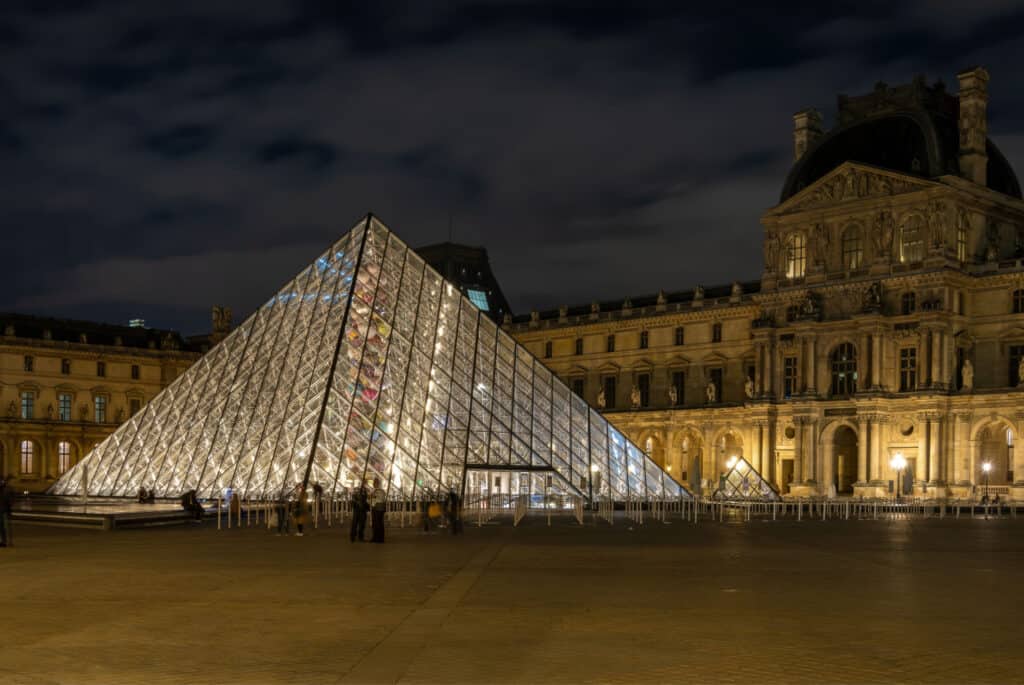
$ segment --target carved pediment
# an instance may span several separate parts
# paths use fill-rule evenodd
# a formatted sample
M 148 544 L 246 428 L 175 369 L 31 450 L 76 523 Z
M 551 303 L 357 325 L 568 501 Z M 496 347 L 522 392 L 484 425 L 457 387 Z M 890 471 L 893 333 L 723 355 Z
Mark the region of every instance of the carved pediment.
M 864 165 L 851 162 L 846 162 L 816 181 L 775 208 L 774 213 L 790 213 L 862 199 L 889 196 L 908 193 L 935 187 L 934 183 Z
M 713 352 L 702 358 L 702 365 L 706 366 L 718 364 L 723 364 L 727 362 L 728 358 L 717 352 Z

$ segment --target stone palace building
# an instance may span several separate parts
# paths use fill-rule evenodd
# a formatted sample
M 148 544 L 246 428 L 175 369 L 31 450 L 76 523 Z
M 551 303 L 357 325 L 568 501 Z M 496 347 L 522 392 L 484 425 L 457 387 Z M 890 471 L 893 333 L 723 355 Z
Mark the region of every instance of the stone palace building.
M 956 95 L 921 78 L 896 88 L 879 83 L 871 94 L 838 97 L 838 124 L 826 132 L 817 110 L 801 111 L 794 116 L 794 165 L 784 182 L 779 203 L 762 214 L 764 269 L 759 280 L 557 309 L 506 319 L 504 327 L 683 483 L 707 493 L 733 456 L 744 456 L 785 494 L 886 495 L 896 489 L 928 496 L 966 496 L 988 481 L 992 491 L 1024 498 L 1024 450 L 1013 449 L 1024 422 L 1024 206 L 1015 173 L 987 134 L 988 72 L 977 67 L 959 74 Z M 898 455 L 908 464 L 897 474 Z

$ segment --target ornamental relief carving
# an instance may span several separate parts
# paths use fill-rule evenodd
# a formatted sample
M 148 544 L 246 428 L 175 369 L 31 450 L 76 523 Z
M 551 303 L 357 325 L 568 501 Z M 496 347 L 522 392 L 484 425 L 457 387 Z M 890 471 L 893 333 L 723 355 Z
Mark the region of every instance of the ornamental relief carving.
M 808 196 L 790 208 L 794 210 L 866 198 L 888 196 L 915 191 L 928 187 L 926 185 L 856 169 L 850 169 L 844 172 L 826 178 L 811 188 Z

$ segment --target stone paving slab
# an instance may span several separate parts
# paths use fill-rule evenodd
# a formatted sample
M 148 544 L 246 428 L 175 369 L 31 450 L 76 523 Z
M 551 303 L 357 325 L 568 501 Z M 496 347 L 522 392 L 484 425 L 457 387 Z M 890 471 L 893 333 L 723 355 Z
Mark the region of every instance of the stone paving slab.
M 0 550 L 0 683 L 273 683 L 796 682 L 1022 682 L 1024 655 L 1019 636 L 1019 573 L 1024 559 L 1024 522 L 971 520 L 776 522 L 624 525 L 579 527 L 561 522 L 550 528 L 528 518 L 524 527 L 467 526 L 464 537 L 394 528 L 386 545 L 350 544 L 340 528 L 322 529 L 304 537 L 280 537 L 261 529 L 217 531 L 210 525 L 110 533 L 20 525 L 15 548 Z

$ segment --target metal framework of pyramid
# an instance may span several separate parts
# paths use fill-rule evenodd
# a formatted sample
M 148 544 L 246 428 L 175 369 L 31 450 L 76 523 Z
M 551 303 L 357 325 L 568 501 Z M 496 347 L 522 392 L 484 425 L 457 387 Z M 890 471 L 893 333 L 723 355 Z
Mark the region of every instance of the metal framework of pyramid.
M 728 472 L 721 479 L 718 487 L 713 495 L 713 499 L 776 501 L 782 499 L 772 485 L 762 478 L 760 474 L 751 464 L 741 457 L 737 457 L 737 461 Z
M 467 469 L 503 469 L 549 475 L 554 490 L 588 497 L 647 498 L 689 497 L 689 493 L 486 316 L 370 214 L 326 251 L 230 334 L 99 445 L 54 485 L 51 493 L 130 497 L 142 486 L 165 498 L 195 489 L 202 498 L 214 496 L 230 486 L 243 497 L 274 498 L 318 482 L 328 496 L 338 496 L 353 485 L 378 478 L 393 498 L 412 498 L 452 487 L 462 488 Z

